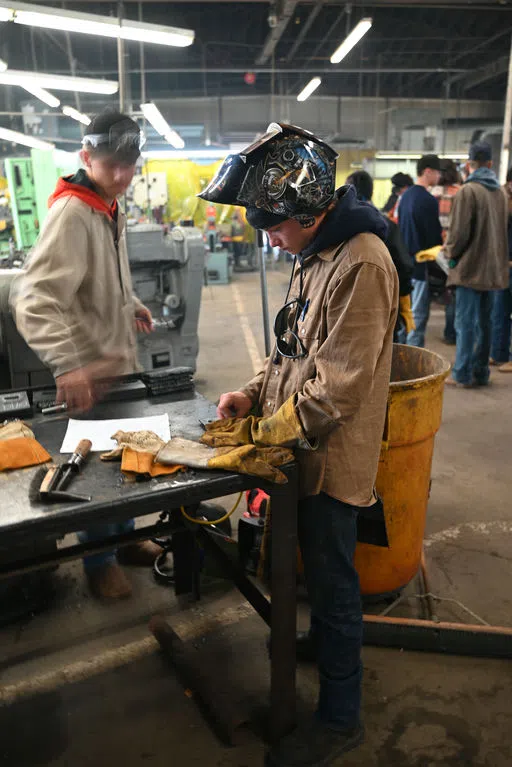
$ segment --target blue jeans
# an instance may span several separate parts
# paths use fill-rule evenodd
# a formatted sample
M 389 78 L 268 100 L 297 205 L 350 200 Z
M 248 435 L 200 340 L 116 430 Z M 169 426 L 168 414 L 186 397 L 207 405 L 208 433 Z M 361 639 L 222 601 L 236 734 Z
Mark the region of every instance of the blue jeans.
M 504 290 L 495 291 L 493 299 L 492 320 L 492 335 L 491 356 L 497 362 L 503 363 L 509 361 L 512 357 L 510 353 L 511 333 L 512 297 L 512 291 L 510 287 Z
M 460 384 L 473 384 L 486 385 L 490 376 L 489 361 L 491 342 L 491 317 L 493 297 L 491 291 L 477 291 L 471 288 L 456 286 L 456 310 L 455 325 L 457 338 L 456 343 L 456 357 L 452 373 L 453 378 Z
M 135 524 L 133 519 L 124 522 L 116 523 L 100 523 L 77 533 L 78 540 L 82 543 L 90 543 L 110 537 L 126 533 L 133 531 Z M 116 560 L 116 550 L 111 550 L 85 556 L 83 560 L 85 570 L 88 571 L 113 564 Z
M 430 294 L 429 285 L 427 281 L 412 279 L 413 288 L 411 296 L 412 308 L 416 329 L 408 333 L 407 340 L 407 344 L 412 346 L 425 347 L 425 334 L 430 312 Z
M 317 715 L 321 721 L 336 729 L 356 728 L 360 720 L 362 672 L 361 653 L 363 625 L 359 578 L 353 564 L 357 535 L 357 508 L 344 503 L 323 493 L 300 501 L 298 508 L 298 522 L 299 540 L 303 558 L 305 579 L 311 607 L 311 621 L 310 636 L 316 648 L 320 682 L 320 689 Z

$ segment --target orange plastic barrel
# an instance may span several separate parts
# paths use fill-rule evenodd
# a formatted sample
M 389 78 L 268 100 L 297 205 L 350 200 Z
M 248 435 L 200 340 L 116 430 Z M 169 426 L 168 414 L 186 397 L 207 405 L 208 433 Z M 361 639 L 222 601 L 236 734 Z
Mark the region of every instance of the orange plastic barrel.
M 376 487 L 383 502 L 389 542 L 389 549 L 361 543 L 356 548 L 355 564 L 359 574 L 362 594 L 369 595 L 382 594 L 399 590 L 411 580 L 419 569 L 424 536 L 435 435 L 441 425 L 444 381 L 451 367 L 447 361 L 433 352 L 417 347 L 394 344 L 386 424 L 380 456 Z

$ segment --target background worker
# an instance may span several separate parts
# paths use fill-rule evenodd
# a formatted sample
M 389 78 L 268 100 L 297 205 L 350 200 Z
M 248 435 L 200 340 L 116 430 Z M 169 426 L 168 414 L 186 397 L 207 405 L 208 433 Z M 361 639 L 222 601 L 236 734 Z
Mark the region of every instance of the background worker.
M 125 193 L 133 177 L 143 137 L 137 124 L 126 115 L 113 111 L 106 111 L 93 119 L 84 138 L 80 156 L 84 167 L 73 176 L 59 179 L 54 193 L 49 200 L 50 210 L 23 274 L 12 289 L 11 304 L 17 327 L 28 344 L 51 370 L 56 380 L 58 402 L 66 402 L 70 412 L 84 412 L 90 409 L 104 392 L 107 380 L 138 370 L 135 331 L 150 332 L 152 321 L 151 313 L 133 294 L 125 240 L 125 217 L 116 199 Z M 120 598 L 130 596 L 131 586 L 113 551 L 89 556 L 84 559 L 85 570 L 92 592 L 103 598 Z M 131 545 L 120 550 L 119 557 L 127 564 L 151 564 L 161 550 L 149 541 Z M 131 520 L 125 523 L 107 525 L 99 524 L 79 534 L 82 543 L 132 530 L 135 523 Z
M 399 293 L 400 297 L 398 318 L 394 336 L 395 341 L 404 343 L 408 332 L 414 329 L 414 322 L 412 313 L 410 296 L 412 289 L 411 279 L 414 267 L 414 263 L 409 254 L 401 236 L 398 225 L 392 219 L 386 219 L 388 233 L 385 242 L 395 266 L 399 280 Z M 371 203 L 373 194 L 373 180 L 370 174 L 363 170 L 353 172 L 345 181 L 355 187 L 358 200 Z
M 398 210 L 401 197 L 414 183 L 414 182 L 411 176 L 402 172 L 398 172 L 392 176 L 391 181 L 392 185 L 392 191 L 382 210 L 387 216 L 391 220 L 395 223 L 398 223 Z
M 501 187 L 492 167 L 492 148 L 487 142 L 477 142 L 470 146 L 468 167 L 469 175 L 454 199 L 448 237 L 444 249 L 450 265 L 448 285 L 456 287 L 456 357 L 451 377 L 446 380 L 447 385 L 467 387 L 487 385 L 489 380 L 489 361 L 491 342 L 492 291 L 506 289 L 509 284 L 508 220 L 509 216 L 507 195 Z
M 398 213 L 400 231 L 410 255 L 414 258 L 417 253 L 442 243 L 442 231 L 439 219 L 439 208 L 437 200 L 428 192 L 429 188 L 437 185 L 440 175 L 440 162 L 437 155 L 424 155 L 417 162 L 417 182 L 402 195 Z M 429 283 L 429 263 L 415 263 L 413 278 L 412 305 L 415 327 L 407 336 L 407 343 L 419 347 L 425 347 L 425 334 L 430 312 L 431 294 Z
M 438 186 L 435 186 L 432 190 L 433 196 L 438 200 L 439 208 L 439 215 L 442 231 L 443 243 L 446 242 L 449 226 L 452 206 L 455 195 L 460 188 L 462 181 L 461 176 L 454 161 L 449 159 L 440 159 L 441 173 Z M 455 289 L 447 289 L 445 296 L 445 326 L 443 336 L 443 342 L 448 345 L 455 345 L 456 341 L 455 324 Z
M 389 386 L 393 334 L 398 308 L 398 277 L 383 240 L 388 226 L 375 207 L 358 201 L 352 186 L 335 190 L 335 151 L 308 132 L 291 126 L 270 125 L 266 135 L 240 155 L 229 157 L 200 197 L 220 203 L 245 205 L 249 224 L 268 233 L 271 244 L 295 255 L 288 295 L 275 320 L 276 345 L 263 371 L 241 389 L 221 395 L 218 408 L 219 418 L 244 417 L 254 407 L 262 417 L 257 430 L 267 443 L 294 446 L 300 467 L 299 537 L 311 610 L 311 629 L 298 639 L 298 657 L 313 656 L 319 667 L 320 691 L 316 716 L 282 741 L 266 756 L 267 767 L 311 767 L 330 764 L 337 756 L 357 746 L 363 738 L 360 720 L 362 615 L 358 576 L 354 567 L 357 509 L 375 504 L 374 489 Z

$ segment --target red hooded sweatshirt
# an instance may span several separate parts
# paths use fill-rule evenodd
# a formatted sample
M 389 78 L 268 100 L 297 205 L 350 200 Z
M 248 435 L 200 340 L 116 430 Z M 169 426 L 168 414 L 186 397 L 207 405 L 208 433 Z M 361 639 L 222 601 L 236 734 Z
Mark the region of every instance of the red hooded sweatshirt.
M 118 206 L 116 199 L 110 207 L 100 195 L 88 186 L 78 182 L 72 182 L 70 179 L 80 178 L 81 173 L 87 178 L 84 171 L 80 171 L 74 176 L 62 177 L 58 179 L 55 191 L 48 199 L 48 207 L 50 208 L 56 200 L 64 197 L 73 196 L 77 197 L 92 208 L 101 212 L 108 216 L 111 220 L 115 220 Z

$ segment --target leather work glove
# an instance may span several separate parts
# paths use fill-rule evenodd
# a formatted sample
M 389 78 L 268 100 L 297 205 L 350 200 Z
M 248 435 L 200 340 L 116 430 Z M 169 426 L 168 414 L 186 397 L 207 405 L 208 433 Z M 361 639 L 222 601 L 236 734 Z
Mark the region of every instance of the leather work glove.
M 28 467 L 51 461 L 51 457 L 35 438 L 33 432 L 21 421 L 14 421 L 6 424 L 0 427 L 0 471 Z
M 287 481 L 286 477 L 277 467 L 293 461 L 294 457 L 291 450 L 281 447 L 257 447 L 251 444 L 232 447 L 223 447 L 213 448 L 203 444 L 180 438 L 173 438 L 160 450 L 155 459 L 157 463 L 174 465 L 179 464 L 198 469 L 217 469 L 257 476 L 263 479 L 281 484 Z
M 166 442 L 153 432 L 148 430 L 143 430 L 132 432 L 126 432 L 119 430 L 110 437 L 118 443 L 118 447 L 106 453 L 101 454 L 100 458 L 104 461 L 114 461 L 122 458 L 124 449 L 128 447 L 133 451 L 150 454 L 153 458 Z
M 440 245 L 437 245 L 427 249 L 420 251 L 415 254 L 415 259 L 417 263 L 421 263 L 429 261 L 436 261 L 438 255 L 444 247 Z
M 237 418 L 225 419 L 206 424 L 205 433 L 201 438 L 201 443 L 214 447 L 253 444 L 260 447 L 269 446 L 299 447 L 303 449 L 314 449 L 306 437 L 295 409 L 295 395 L 293 395 L 272 415 L 268 417 L 247 416 L 246 418 Z
M 399 301 L 399 314 L 403 321 L 407 332 L 408 333 L 416 329 L 414 318 L 411 306 L 411 299 L 409 294 L 405 296 L 400 296 Z
M 122 452 L 121 471 L 128 476 L 135 478 L 135 475 L 141 475 L 147 477 L 153 477 L 174 474 L 187 468 L 183 465 L 178 464 L 170 465 L 165 465 L 155 461 L 155 455 L 150 452 L 143 452 L 128 447 L 124 447 Z

